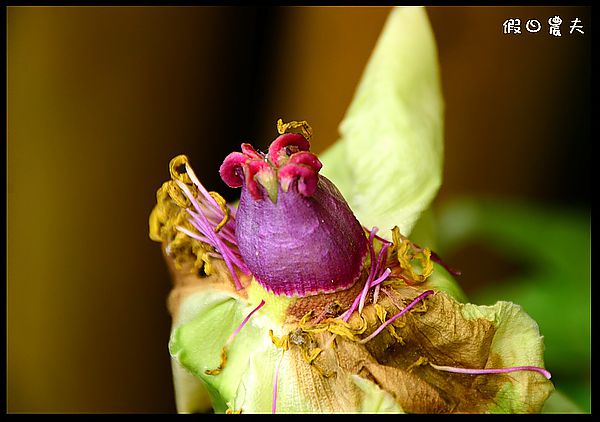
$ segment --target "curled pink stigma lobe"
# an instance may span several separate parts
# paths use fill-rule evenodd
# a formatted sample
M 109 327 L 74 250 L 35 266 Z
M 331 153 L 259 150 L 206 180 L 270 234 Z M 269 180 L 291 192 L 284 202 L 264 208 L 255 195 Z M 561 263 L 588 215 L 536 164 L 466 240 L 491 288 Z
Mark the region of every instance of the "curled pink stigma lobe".
M 541 374 L 548 379 L 551 379 L 551 373 L 545 369 L 540 367 L 532 366 L 520 366 L 504 368 L 494 368 L 472 369 L 437 365 L 429 363 L 433 368 L 443 371 L 457 373 L 477 375 L 486 374 L 491 374 L 506 373 L 518 371 L 533 371 L 537 372 Z
M 310 147 L 310 143 L 303 135 L 295 133 L 285 133 L 276 138 L 269 147 L 268 156 L 272 163 L 279 167 L 287 157 L 298 151 L 308 151 Z
M 243 183 L 242 171 L 243 165 L 250 159 L 245 155 L 239 152 L 231 152 L 224 160 L 220 167 L 219 172 L 222 179 L 229 187 L 241 187 Z
M 397 319 L 403 315 L 409 310 L 426 297 L 434 293 L 434 290 L 427 290 L 421 294 L 416 298 L 408 305 L 404 309 L 394 316 L 380 325 L 375 331 L 365 338 L 358 342 L 362 344 L 366 343 L 376 337 L 380 332 Z
M 317 172 L 312 168 L 306 165 L 291 163 L 289 162 L 279 169 L 278 176 L 282 188 L 286 193 L 294 181 L 297 181 L 297 186 L 298 192 L 304 196 L 312 196 L 317 187 L 318 177 Z
M 248 143 L 245 143 L 241 144 L 241 149 L 243 154 L 250 158 L 260 159 L 264 159 L 264 154 L 261 153 L 256 151 L 252 145 Z
M 319 172 L 322 167 L 322 163 L 320 161 L 317 156 L 310 152 L 306 151 L 302 151 L 292 154 L 287 162 L 290 164 L 300 164 L 305 165 L 311 168 L 316 172 Z

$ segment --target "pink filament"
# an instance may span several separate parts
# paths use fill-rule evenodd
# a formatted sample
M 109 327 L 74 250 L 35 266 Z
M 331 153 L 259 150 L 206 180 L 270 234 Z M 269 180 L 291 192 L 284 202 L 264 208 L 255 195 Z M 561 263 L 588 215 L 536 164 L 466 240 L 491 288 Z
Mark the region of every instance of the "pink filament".
M 278 379 L 280 366 L 284 355 L 285 350 L 283 350 L 281 354 L 281 356 L 276 365 L 274 373 L 273 390 L 272 410 L 272 414 L 276 414 L 277 402 Z
M 373 240 L 378 229 L 377 227 L 373 227 L 370 233 L 368 242 L 371 261 L 371 266 L 369 274 L 364 287 L 360 295 L 358 295 L 352 305 L 345 313 L 342 319 L 345 322 L 347 322 L 352 314 L 354 312 L 361 302 L 364 304 L 364 300 L 370 287 L 370 284 L 373 277 L 376 265 L 375 259 L 375 255 L 373 247 Z M 359 312 L 363 309 L 359 308 Z
M 391 273 L 391 269 L 387 268 L 381 276 L 375 280 L 371 282 L 370 287 L 370 288 L 375 287 L 379 287 L 380 284 L 387 279 L 387 278 Z
M 235 265 L 239 267 L 243 272 L 245 268 L 245 265 L 221 239 L 219 236 L 212 231 L 206 218 L 202 214 L 198 214 L 198 219 L 193 219 L 189 221 L 194 227 L 211 240 L 210 244 L 214 247 L 224 260 L 233 277 L 238 290 L 242 288 L 241 284 L 233 267 Z M 193 216 L 193 211 L 187 210 L 189 214 Z
M 401 311 L 397 314 L 382 324 L 372 333 L 367 337 L 358 342 L 362 344 L 366 343 L 375 337 L 384 329 L 390 324 L 404 314 L 413 307 L 420 301 L 425 298 L 425 297 L 434 293 L 434 290 L 427 290 L 421 294 L 416 298 L 407 306 Z
M 437 365 L 430 363 L 431 366 L 438 370 L 456 373 L 471 374 L 485 374 L 506 373 L 525 370 L 528 371 L 534 371 L 540 373 L 548 379 L 552 378 L 550 372 L 543 368 L 532 366 L 520 366 L 504 368 L 497 368 L 471 369 Z
M 234 245 L 237 244 L 237 240 L 234 233 L 229 224 L 224 225 L 222 229 L 218 232 L 220 237 L 224 240 L 226 240 Z M 189 214 L 197 220 L 200 219 L 199 213 L 189 210 L 187 210 Z M 205 215 L 209 221 L 209 216 Z
M 377 303 L 378 297 L 379 297 L 380 287 L 381 287 L 379 283 L 378 285 L 376 285 L 374 290 L 372 302 L 373 304 Z
M 344 313 L 343 321 L 347 322 L 354 310 L 359 306 L 359 302 L 363 296 L 361 295 L 357 296 L 350 309 Z M 369 289 L 373 287 L 380 287 L 381 282 L 385 281 L 390 274 L 391 274 L 391 270 L 388 268 L 379 278 L 373 281 L 369 285 Z
M 239 268 L 243 273 L 249 274 L 249 271 L 240 256 L 234 250 L 230 248 L 223 242 L 218 243 L 219 237 L 226 237 L 224 236 L 219 236 L 215 234 L 209 235 L 205 232 L 211 232 L 210 228 L 203 224 L 200 215 L 189 210 L 187 210 L 190 215 L 196 218 L 189 221 L 198 230 L 203 234 L 207 234 L 208 239 L 208 243 L 215 247 L 217 251 L 226 262 L 228 260 Z
M 199 203 L 200 208 L 198 210 L 200 214 L 207 214 L 207 221 L 209 217 L 218 219 L 219 222 L 223 220 L 225 216 L 225 214 L 217 202 L 204 187 L 200 182 L 190 165 L 186 162 L 186 172 L 193 184 L 197 187 L 199 191 L 208 203 Z M 220 235 L 226 240 L 234 244 L 237 244 L 233 229 L 234 225 L 228 222 L 226 225 L 221 228 Z M 229 211 L 229 221 L 231 222 L 235 221 L 235 208 L 226 203 L 226 205 Z M 249 272 L 244 265 L 239 268 L 245 273 L 248 274 Z M 199 216 L 194 213 L 193 216 L 199 219 Z M 187 211 L 191 213 L 190 210 Z
M 375 274 L 379 274 L 385 263 L 387 256 L 387 251 L 391 243 L 384 241 L 385 242 L 382 246 L 380 250 L 375 271 Z M 375 281 L 371 282 L 370 288 L 375 287 L 372 299 L 372 303 L 376 303 L 379 295 L 380 283 L 388 277 L 391 271 L 388 267 L 385 272 Z
M 220 218 L 225 217 L 217 202 L 208 192 L 200 182 L 190 165 L 186 163 L 186 172 L 190 178 L 190 179 L 212 206 L 219 214 L 220 211 Z
M 255 307 L 245 318 L 242 322 L 236 329 L 228 338 L 225 344 L 226 346 L 230 344 L 244 326 L 252 316 L 258 310 L 265 305 L 265 301 L 263 300 L 262 299 L 258 306 Z
M 180 226 L 176 226 L 176 229 L 181 232 L 192 238 L 200 241 L 205 243 L 209 243 L 210 241 L 209 239 L 204 236 L 202 236 L 192 232 L 185 228 Z M 221 258 L 220 254 L 215 256 Z
M 347 322 L 354 311 L 358 308 L 358 312 L 361 313 L 365 303 L 368 292 L 371 288 L 375 287 L 375 290 L 373 298 L 373 303 L 375 303 L 379 293 L 379 285 L 390 275 L 391 271 L 388 267 L 382 274 L 381 271 L 386 261 L 387 255 L 387 251 L 391 243 L 383 239 L 376 235 L 378 228 L 374 226 L 370 232 L 368 243 L 371 261 L 370 271 L 366 282 L 364 288 L 354 301 L 351 307 L 346 311 L 342 317 L 343 321 Z M 380 239 L 383 243 L 376 260 L 375 257 L 375 251 L 373 242 L 375 238 Z
M 376 275 L 380 272 L 386 262 L 387 255 L 387 251 L 391 243 L 383 239 L 380 240 L 383 242 L 382 248 L 381 246 L 376 269 Z M 384 281 L 388 277 L 391 272 L 390 268 L 386 269 L 387 275 L 380 281 L 376 283 L 375 282 L 371 283 L 371 287 L 375 286 L 374 292 L 373 294 L 372 303 L 377 303 L 379 295 L 380 287 L 380 282 Z
M 238 264 L 242 261 L 237 260 L 230 248 L 226 245 L 219 235 L 219 233 L 215 233 L 213 228 L 207 218 L 202 212 L 202 208 L 187 186 L 182 181 L 176 180 L 177 184 L 191 202 L 197 213 L 193 213 L 189 208 L 187 211 L 192 217 L 190 221 L 193 226 L 200 231 L 200 233 L 210 240 L 209 244 L 216 248 L 223 258 L 234 280 L 235 285 L 238 290 L 243 288 L 231 261 L 237 261 Z M 241 266 L 238 265 L 242 271 L 247 272 L 245 265 Z
M 371 266 L 369 274 L 363 290 L 360 296 L 358 307 L 359 314 L 361 313 L 363 308 L 366 297 L 371 286 L 371 282 L 375 276 L 377 269 L 377 261 L 375 258 L 375 254 L 373 242 L 374 236 L 378 230 L 377 226 L 372 228 L 369 238 L 369 249 L 371 260 Z

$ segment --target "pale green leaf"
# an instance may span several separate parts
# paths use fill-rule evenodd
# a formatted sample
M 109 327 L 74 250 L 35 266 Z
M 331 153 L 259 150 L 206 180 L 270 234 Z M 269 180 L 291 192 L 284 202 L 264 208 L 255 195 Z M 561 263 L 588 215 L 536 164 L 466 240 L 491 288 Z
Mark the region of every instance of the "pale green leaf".
M 429 206 L 441 183 L 443 159 L 443 104 L 435 40 L 424 7 L 398 7 L 393 9 L 368 63 L 351 104 L 340 126 L 341 137 L 335 145 L 320 156 L 324 166 L 322 172 L 336 184 L 362 224 L 368 227 L 376 226 L 382 229 L 384 236 L 389 236 L 389 230 L 397 224 L 404 235 L 408 235 L 421 212 Z
M 562 393 L 562 392 L 558 390 L 554 390 L 553 392 L 545 403 L 542 409 L 541 413 L 554 413 L 565 414 L 582 413 L 586 413 L 569 398 Z

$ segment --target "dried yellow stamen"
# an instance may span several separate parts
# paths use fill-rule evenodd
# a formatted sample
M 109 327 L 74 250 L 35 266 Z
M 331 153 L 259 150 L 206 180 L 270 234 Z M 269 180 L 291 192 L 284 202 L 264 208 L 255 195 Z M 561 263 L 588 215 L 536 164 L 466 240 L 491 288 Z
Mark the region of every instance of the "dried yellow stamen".
M 294 332 L 287 334 L 281 338 L 274 337 L 272 330 L 269 331 L 269 335 L 276 347 L 281 348 L 285 351 L 290 347 L 290 343 L 300 348 L 301 355 L 304 361 L 312 367 L 323 377 L 328 378 L 330 377 L 335 373 L 326 371 L 316 364 L 315 361 L 322 351 L 320 347 L 315 347 L 317 343 L 311 333 L 301 328 L 297 328 Z M 305 316 L 310 315 L 309 311 Z
M 423 283 L 433 272 L 433 263 L 431 260 L 431 252 L 429 248 L 425 248 L 421 249 L 417 247 L 407 238 L 401 234 L 397 226 L 392 229 L 393 242 L 392 253 L 395 254 L 402 270 L 402 275 L 412 283 Z M 421 269 L 420 274 L 415 271 L 413 264 L 415 260 L 419 262 Z
M 330 378 L 335 373 L 332 371 L 327 371 L 325 370 L 315 363 L 316 358 L 321 354 L 322 350 L 321 348 L 315 348 L 309 351 L 307 347 L 300 346 L 302 356 L 304 361 L 306 362 L 319 373 L 319 375 L 325 378 Z
M 230 210 L 225 199 L 219 194 L 216 192 L 212 191 L 208 193 L 211 195 L 211 196 L 217 203 L 224 214 L 224 216 L 220 223 L 215 227 L 214 232 L 218 233 L 225 224 L 229 221 L 230 215 Z
M 193 260 L 194 264 L 189 271 L 193 272 L 203 270 L 206 275 L 211 274 L 208 252 L 215 252 L 211 246 L 192 238 L 177 230 L 178 225 L 190 231 L 196 231 L 189 222 L 189 215 L 185 210 L 187 206 L 191 205 L 173 180 L 164 183 L 157 191 L 157 203 L 150 215 L 149 222 L 149 237 L 154 241 L 166 243 L 166 253 L 174 258 L 175 267 L 180 269 L 184 263 Z
M 406 344 L 405 343 L 402 337 L 397 334 L 394 324 L 405 326 L 404 322 L 397 320 L 387 326 L 388 330 L 393 337 L 402 345 Z M 382 323 L 386 322 L 387 312 L 383 306 L 377 303 L 373 305 L 375 309 L 377 316 Z
M 173 181 L 178 180 L 188 185 L 193 185 L 191 178 L 189 176 L 185 170 L 189 162 L 188 157 L 182 154 L 175 157 L 170 161 L 169 166 L 170 175 Z M 183 171 L 179 170 L 183 169 Z
M 163 188 L 167 195 L 174 201 L 177 206 L 184 209 L 190 207 L 191 203 L 187 197 L 183 193 L 174 180 L 164 182 Z
M 193 262 L 189 272 L 201 272 L 207 275 L 212 275 L 212 268 L 211 261 L 215 255 L 216 251 L 213 245 L 196 239 L 189 233 L 197 234 L 198 230 L 191 224 L 190 215 L 187 211 L 193 207 L 189 196 L 196 198 L 200 197 L 199 182 L 189 165 L 187 155 L 178 155 L 169 162 L 169 171 L 171 179 L 163 184 L 157 192 L 157 203 L 150 216 L 149 222 L 151 239 L 165 244 L 165 251 L 168 256 L 172 257 L 176 268 L 180 270 L 185 262 Z M 211 221 L 210 225 L 215 224 L 214 232 L 218 233 L 230 220 L 231 214 L 226 202 L 217 192 L 203 192 L 203 196 L 207 199 L 210 194 L 211 207 L 218 206 L 223 213 L 223 217 L 219 223 Z
M 290 133 L 299 133 L 303 135 L 307 140 L 311 138 L 313 133 L 312 129 L 309 124 L 305 121 L 292 121 L 284 123 L 282 119 L 278 119 L 277 124 L 277 129 L 279 134 Z
M 383 306 L 377 303 L 375 303 L 374 306 L 376 313 L 377 316 L 381 322 L 385 322 L 387 314 L 387 312 Z
M 288 350 L 289 348 L 289 335 L 287 335 L 287 334 L 280 338 L 274 335 L 272 330 L 269 330 L 269 335 L 274 345 L 278 348 L 280 348 L 284 350 Z
M 357 341 L 356 335 L 364 333 L 367 327 L 367 323 L 363 316 L 359 315 L 361 323 L 358 327 L 354 327 L 349 323 L 337 318 L 329 319 L 322 323 L 311 325 L 307 325 L 302 320 L 299 324 L 299 326 L 303 331 L 310 332 L 329 332 L 333 334 L 339 335 L 353 341 Z
M 209 370 L 205 370 L 205 374 L 210 375 L 218 375 L 225 368 L 227 361 L 227 348 L 225 345 L 221 350 L 221 358 L 219 366 L 217 368 Z
M 422 356 L 420 356 L 417 360 L 408 367 L 407 370 L 410 371 L 415 367 L 421 366 L 426 364 L 428 363 L 428 359 L 426 357 Z
M 313 311 L 311 310 L 304 314 L 303 316 L 298 323 L 300 327 L 301 327 L 305 326 L 312 315 Z
M 420 313 L 428 312 L 427 311 L 427 305 L 424 301 L 420 304 L 419 308 L 413 308 L 413 312 Z
M 387 328 L 391 335 L 402 345 L 406 344 L 405 343 L 402 337 L 399 335 L 397 333 L 394 326 L 394 323 L 387 325 Z
M 323 350 L 319 348 L 315 348 L 310 351 L 310 352 L 305 348 L 301 348 L 303 355 L 304 358 L 306 362 L 312 365 L 315 360 L 319 355 L 322 351 Z

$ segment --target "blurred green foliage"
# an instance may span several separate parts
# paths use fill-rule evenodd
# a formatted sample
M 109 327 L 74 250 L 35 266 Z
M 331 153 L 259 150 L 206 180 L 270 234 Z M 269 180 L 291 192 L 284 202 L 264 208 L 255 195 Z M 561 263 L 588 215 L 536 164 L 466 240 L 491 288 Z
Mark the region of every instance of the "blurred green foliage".
M 520 263 L 518 271 L 492 283 L 485 280 L 468 292 L 470 302 L 478 304 L 492 304 L 499 300 L 507 300 L 521 305 L 526 312 L 537 321 L 541 332 L 545 339 L 545 355 L 546 367 L 553 375 L 552 379 L 558 391 L 562 393 L 549 404 L 553 411 L 573 411 L 573 406 L 568 404 L 569 398 L 585 412 L 590 412 L 591 384 L 591 249 L 590 216 L 587 211 L 566 209 L 540 204 L 532 204 L 497 198 L 463 198 L 445 202 L 437 211 L 438 251 L 445 256 L 458 253 L 467 243 L 476 242 L 498 253 L 509 261 Z M 489 267 L 489 274 L 493 278 L 495 269 Z M 477 256 L 471 256 L 470 260 L 477 260 Z M 469 268 L 461 268 L 465 273 Z

